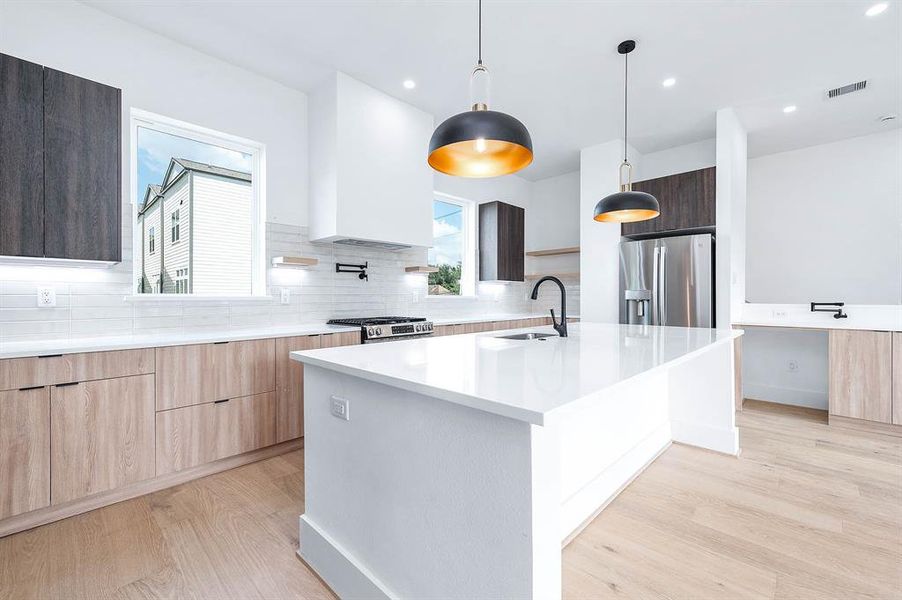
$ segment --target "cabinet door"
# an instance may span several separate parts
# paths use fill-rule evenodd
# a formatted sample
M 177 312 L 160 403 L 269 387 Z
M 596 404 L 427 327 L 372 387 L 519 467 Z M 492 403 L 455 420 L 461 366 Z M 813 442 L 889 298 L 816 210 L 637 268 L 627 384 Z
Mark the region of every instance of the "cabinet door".
M 271 445 L 275 443 L 275 419 L 276 405 L 274 392 L 163 411 L 156 414 L 156 475 L 173 472 Z
M 829 413 L 838 416 L 887 423 L 892 423 L 892 333 L 886 332 L 847 330 L 831 330 L 829 337 Z
M 58 504 L 146 479 L 154 476 L 154 379 L 152 375 L 128 377 L 54 386 L 51 390 L 51 460 L 52 504 Z
M 42 257 L 44 252 L 43 221 L 44 217 L 43 122 L 43 70 L 41 66 L 0 53 L 0 255 L 15 256 Z
M 479 205 L 479 281 L 524 281 L 524 267 L 525 213 L 524 208 L 496 201 Z
M 121 249 L 121 93 L 118 89 L 45 67 L 43 84 L 44 96 L 44 253 L 46 257 L 108 261 L 121 261 Z
M 50 416 L 49 387 L 0 392 L 0 483 L 0 520 L 18 514 L 48 506 L 50 502 Z
M 326 334 L 321 335 L 321 347 L 325 348 L 359 344 L 361 343 L 360 334 L 359 332 L 340 332 L 342 333 Z
M 898 425 L 902 425 L 902 332 L 893 333 L 893 394 L 892 423 Z
M 320 336 L 315 335 L 276 339 L 276 396 L 277 400 L 276 441 L 278 443 L 304 436 L 303 419 L 303 364 L 290 359 L 289 353 L 298 350 L 307 350 L 320 348 Z
M 701 227 L 713 227 L 716 223 L 716 167 L 707 168 L 633 183 L 633 190 L 650 193 L 658 199 L 661 211 L 660 216 L 654 219 L 633 223 L 625 223 L 622 227 L 622 234 L 629 235 L 686 229 Z
M 157 411 L 268 392 L 275 389 L 275 342 L 271 339 L 156 348 Z

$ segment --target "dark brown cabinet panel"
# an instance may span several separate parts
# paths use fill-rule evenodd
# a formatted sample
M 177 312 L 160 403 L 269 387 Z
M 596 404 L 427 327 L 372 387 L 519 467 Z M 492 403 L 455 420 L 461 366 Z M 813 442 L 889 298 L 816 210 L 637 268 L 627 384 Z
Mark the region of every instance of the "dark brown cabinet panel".
M 524 281 L 524 260 L 525 212 L 523 208 L 497 201 L 479 205 L 479 281 Z
M 42 66 L 0 53 L 0 256 L 43 257 L 43 72 Z
M 44 253 L 46 257 L 90 260 L 121 261 L 121 133 L 121 93 L 118 89 L 48 68 L 44 68 Z
M 659 201 L 661 212 L 660 216 L 651 220 L 633 223 L 623 223 L 622 228 L 622 235 L 632 235 L 704 227 L 712 227 L 716 225 L 715 200 L 716 167 L 709 168 L 633 183 L 633 189 L 653 194 Z

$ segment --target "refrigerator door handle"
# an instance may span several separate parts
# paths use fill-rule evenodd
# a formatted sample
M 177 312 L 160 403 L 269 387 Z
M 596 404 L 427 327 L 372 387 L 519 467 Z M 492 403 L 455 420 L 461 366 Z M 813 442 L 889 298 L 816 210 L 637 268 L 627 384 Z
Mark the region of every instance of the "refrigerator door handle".
M 659 325 L 660 313 L 659 280 L 660 247 L 656 245 L 654 249 L 653 264 L 652 296 L 651 305 L 651 317 L 652 325 Z
M 667 249 L 665 245 L 660 248 L 661 252 L 661 258 L 659 263 L 660 279 L 661 300 L 659 309 L 660 313 L 660 324 L 665 327 L 666 323 L 667 292 L 666 269 L 666 263 Z

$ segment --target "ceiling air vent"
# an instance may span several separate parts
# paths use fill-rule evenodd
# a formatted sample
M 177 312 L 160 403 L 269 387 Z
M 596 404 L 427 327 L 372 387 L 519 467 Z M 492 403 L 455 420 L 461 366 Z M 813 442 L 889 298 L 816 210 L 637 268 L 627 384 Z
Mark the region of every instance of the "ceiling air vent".
M 827 90 L 827 97 L 831 99 L 851 93 L 860 91 L 865 89 L 867 84 L 867 80 L 863 80 L 858 82 Z
M 394 251 L 412 248 L 408 245 L 380 242 L 377 242 L 365 240 L 351 239 L 342 239 L 333 241 L 337 244 L 352 246 L 388 250 Z

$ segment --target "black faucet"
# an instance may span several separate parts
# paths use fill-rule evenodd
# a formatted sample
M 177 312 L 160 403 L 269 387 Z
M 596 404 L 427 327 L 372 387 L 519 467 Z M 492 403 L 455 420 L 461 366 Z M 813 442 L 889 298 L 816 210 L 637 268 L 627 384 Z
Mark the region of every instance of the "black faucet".
M 531 294 L 531 299 L 536 300 L 538 295 L 538 291 L 541 284 L 546 281 L 552 281 L 557 284 L 561 292 L 561 319 L 559 323 L 555 319 L 555 313 L 553 309 L 550 310 L 553 328 L 557 331 L 560 337 L 567 337 L 566 297 L 566 293 L 564 285 L 559 279 L 553 276 L 544 276 L 536 282 Z

